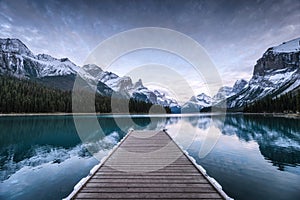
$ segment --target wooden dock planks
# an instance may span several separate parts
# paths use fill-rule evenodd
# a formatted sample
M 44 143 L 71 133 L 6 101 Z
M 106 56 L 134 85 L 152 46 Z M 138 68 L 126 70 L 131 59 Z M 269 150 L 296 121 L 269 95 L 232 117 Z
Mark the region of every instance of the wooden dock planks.
M 69 199 L 225 199 L 226 195 L 222 194 L 201 172 L 169 136 L 165 131 L 133 131 L 123 140 L 115 151 L 113 151 L 92 176 L 76 191 L 67 198 Z

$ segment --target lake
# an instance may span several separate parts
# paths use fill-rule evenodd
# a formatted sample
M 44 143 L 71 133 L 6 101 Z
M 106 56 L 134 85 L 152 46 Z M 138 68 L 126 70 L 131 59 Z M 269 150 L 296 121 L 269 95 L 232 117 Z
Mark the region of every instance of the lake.
M 88 124 L 95 118 L 89 116 L 78 116 L 79 121 L 86 125 L 84 134 L 77 134 L 78 126 L 75 126 L 73 116 L 14 116 L 0 117 L 0 199 L 46 199 L 60 199 L 67 196 L 73 189 L 74 185 L 82 178 L 88 175 L 90 169 L 116 145 L 126 134 L 131 128 L 142 130 L 159 130 L 166 128 L 168 132 L 180 146 L 188 152 L 197 162 L 205 168 L 208 174 L 214 178 L 223 186 L 223 190 L 231 197 L 242 200 L 251 199 L 300 199 L 300 119 L 294 119 L 257 115 L 228 114 L 227 116 L 203 114 L 199 115 L 170 115 L 164 116 L 154 115 L 150 117 L 146 115 L 120 116 L 107 115 L 103 116 L 96 116 L 102 130 L 97 130 Z

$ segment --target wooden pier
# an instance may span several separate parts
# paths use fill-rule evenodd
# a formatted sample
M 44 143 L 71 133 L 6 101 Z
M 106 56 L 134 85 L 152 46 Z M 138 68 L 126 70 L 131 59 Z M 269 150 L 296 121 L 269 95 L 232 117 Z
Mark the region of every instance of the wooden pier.
M 196 165 L 193 160 L 188 157 L 171 138 L 165 131 L 132 131 L 121 142 L 107 157 L 99 166 L 91 172 L 90 176 L 79 183 L 74 190 L 66 199 L 230 199 L 223 191 L 220 186 L 209 177 L 201 167 Z

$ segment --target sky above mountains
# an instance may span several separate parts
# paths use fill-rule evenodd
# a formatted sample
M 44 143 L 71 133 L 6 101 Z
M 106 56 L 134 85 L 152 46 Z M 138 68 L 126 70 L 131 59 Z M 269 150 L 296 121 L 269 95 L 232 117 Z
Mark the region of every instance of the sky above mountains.
M 47 1 L 38 0 L 34 1 L 16 0 L 0 0 L 0 23 L 1 29 L 0 38 L 20 38 L 35 54 L 46 53 L 58 58 L 68 57 L 78 65 L 82 65 L 89 54 L 98 44 L 115 34 L 134 28 L 147 27 L 160 27 L 172 29 L 183 33 L 194 39 L 204 47 L 219 71 L 225 85 L 231 85 L 238 79 L 243 78 L 247 79 L 251 77 L 254 65 L 267 48 L 277 45 L 300 36 L 300 0 L 269 1 L 209 0 L 205 1 L 147 0 L 142 1 L 110 0 L 94 1 L 90 0 L 56 1 L 51 0 Z M 189 65 L 175 58 L 173 63 L 165 60 L 167 55 L 161 55 L 157 52 L 148 50 L 143 53 L 139 52 L 120 59 L 114 65 L 114 72 L 124 76 L 133 64 L 144 64 L 152 58 L 151 62 L 173 65 L 185 76 L 191 78 L 191 85 L 201 88 L 204 83 L 189 75 L 193 73 L 183 69 Z

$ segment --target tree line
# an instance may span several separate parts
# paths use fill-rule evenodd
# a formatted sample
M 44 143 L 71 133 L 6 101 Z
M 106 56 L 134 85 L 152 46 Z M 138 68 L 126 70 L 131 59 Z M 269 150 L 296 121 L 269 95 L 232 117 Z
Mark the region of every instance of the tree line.
M 12 77 L 4 76 L 0 76 L 0 113 L 48 113 L 59 112 L 72 113 L 72 92 L 47 87 L 39 83 L 29 80 L 19 79 Z M 160 107 L 170 114 L 170 108 L 164 108 L 158 105 L 153 105 L 153 104 L 135 100 L 135 99 L 121 99 L 113 99 L 114 105 L 119 105 L 120 108 L 127 106 L 126 110 L 132 113 L 148 113 L 150 108 L 153 106 Z M 111 105 L 112 102 L 110 97 L 97 94 L 95 94 L 94 111 L 102 113 L 109 113 L 113 112 L 120 113 L 124 111 L 124 109 L 118 109 L 118 106 L 112 110 Z M 83 105 L 90 100 L 84 98 L 91 95 L 85 95 L 90 91 L 82 91 L 81 99 Z M 87 109 L 83 107 L 81 112 L 86 112 Z
M 253 113 L 267 112 L 271 113 L 276 112 L 274 113 L 279 113 L 290 112 L 295 113 L 300 112 L 300 92 L 299 90 L 296 94 L 291 92 L 280 96 L 275 98 L 268 96 L 251 104 L 244 107 L 244 112 Z

